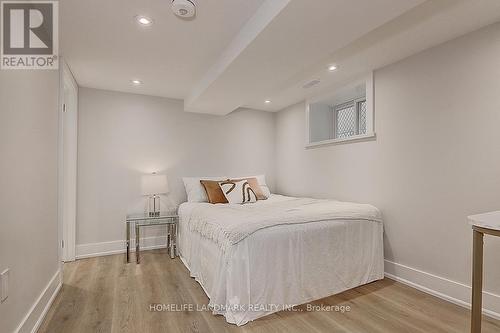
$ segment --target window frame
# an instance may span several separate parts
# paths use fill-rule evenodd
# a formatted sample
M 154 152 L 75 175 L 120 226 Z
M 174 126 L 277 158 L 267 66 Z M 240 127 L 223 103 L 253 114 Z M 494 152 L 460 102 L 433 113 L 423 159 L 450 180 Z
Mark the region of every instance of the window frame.
M 305 131 L 305 143 L 304 148 L 307 149 L 321 147 L 331 145 L 344 144 L 362 141 L 376 140 L 376 136 L 374 122 L 375 115 L 374 104 L 374 87 L 373 72 L 370 72 L 359 79 L 351 82 L 343 86 L 337 87 L 337 90 L 356 86 L 361 83 L 365 83 L 365 95 L 360 98 L 351 99 L 351 101 L 357 101 L 366 100 L 366 133 L 364 134 L 358 134 L 344 138 L 336 138 L 337 125 L 336 122 L 337 115 L 335 109 L 333 116 L 333 139 L 329 139 L 321 141 L 311 142 L 311 140 L 310 115 L 311 104 L 319 103 L 330 98 L 336 94 L 332 92 L 311 98 L 306 100 L 305 117 L 305 122 L 306 126 Z M 357 126 L 359 126 L 359 118 L 357 120 Z M 359 113 L 357 110 L 357 117 L 359 117 Z M 356 103 L 356 109 L 359 107 Z M 359 133 L 359 127 L 356 131 Z

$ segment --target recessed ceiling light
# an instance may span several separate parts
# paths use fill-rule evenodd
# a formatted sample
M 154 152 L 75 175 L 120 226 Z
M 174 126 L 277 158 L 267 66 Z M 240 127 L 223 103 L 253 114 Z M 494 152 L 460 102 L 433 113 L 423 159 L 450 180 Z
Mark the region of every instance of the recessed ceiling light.
M 151 18 L 144 16 L 135 16 L 136 20 L 140 25 L 145 26 L 149 26 L 153 24 L 153 20 Z
M 328 68 L 329 71 L 335 71 L 337 68 L 337 66 L 335 65 L 330 65 Z
M 132 84 L 137 86 L 142 84 L 143 82 L 140 80 L 135 79 L 131 81 Z
M 269 100 L 265 100 L 266 105 L 267 104 L 271 103 L 271 101 Z

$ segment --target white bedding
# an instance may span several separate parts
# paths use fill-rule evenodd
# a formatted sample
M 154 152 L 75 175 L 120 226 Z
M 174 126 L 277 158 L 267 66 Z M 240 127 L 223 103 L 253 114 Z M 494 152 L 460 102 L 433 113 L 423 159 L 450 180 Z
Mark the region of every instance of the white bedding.
M 185 203 L 180 206 L 179 250 L 182 260 L 206 292 L 215 313 L 224 315 L 227 322 L 239 325 L 290 306 L 329 296 L 366 283 L 383 278 L 383 259 L 382 226 L 380 214 L 373 206 L 352 204 L 321 200 L 302 199 L 273 195 L 267 200 L 247 205 L 213 205 L 205 203 Z
M 261 201 L 259 205 L 253 204 L 214 205 L 210 204 L 198 205 L 192 208 L 187 222 L 191 231 L 199 232 L 204 238 L 211 239 L 225 251 L 229 246 L 234 245 L 258 230 L 285 224 L 307 223 L 330 220 L 364 220 L 382 223 L 381 215 L 377 208 L 370 205 L 330 200 L 324 200 L 308 198 L 296 198 L 280 196 L 275 196 L 269 201 Z

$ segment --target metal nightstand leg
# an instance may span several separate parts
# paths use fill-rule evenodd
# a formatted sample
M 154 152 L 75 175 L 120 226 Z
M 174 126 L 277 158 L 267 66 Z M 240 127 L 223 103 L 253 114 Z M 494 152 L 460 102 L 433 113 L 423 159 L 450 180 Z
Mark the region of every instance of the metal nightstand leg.
M 169 252 L 171 259 L 174 259 L 176 255 L 176 240 L 177 242 L 176 235 L 177 231 L 176 224 L 172 224 L 170 225 L 169 240 Z
M 174 256 L 178 256 L 178 252 L 177 239 L 177 235 L 178 221 L 175 225 L 174 223 Z
M 171 224 L 167 224 L 167 250 L 170 255 L 170 251 L 172 240 L 172 231 Z
M 137 223 L 135 227 L 135 231 L 136 251 L 136 263 L 139 264 L 140 262 L 140 247 L 139 243 L 140 239 L 139 225 Z
M 130 261 L 130 224 L 128 223 L 126 223 L 126 260 L 128 264 Z

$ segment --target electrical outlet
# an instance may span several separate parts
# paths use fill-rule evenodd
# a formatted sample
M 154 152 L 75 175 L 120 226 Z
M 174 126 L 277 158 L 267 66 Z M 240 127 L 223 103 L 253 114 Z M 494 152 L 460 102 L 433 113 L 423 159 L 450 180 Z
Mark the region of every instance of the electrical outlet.
M 8 293 L 9 273 L 10 271 L 7 267 L 1 274 L 0 272 L 1 288 L 0 302 L 3 303 L 8 297 Z

